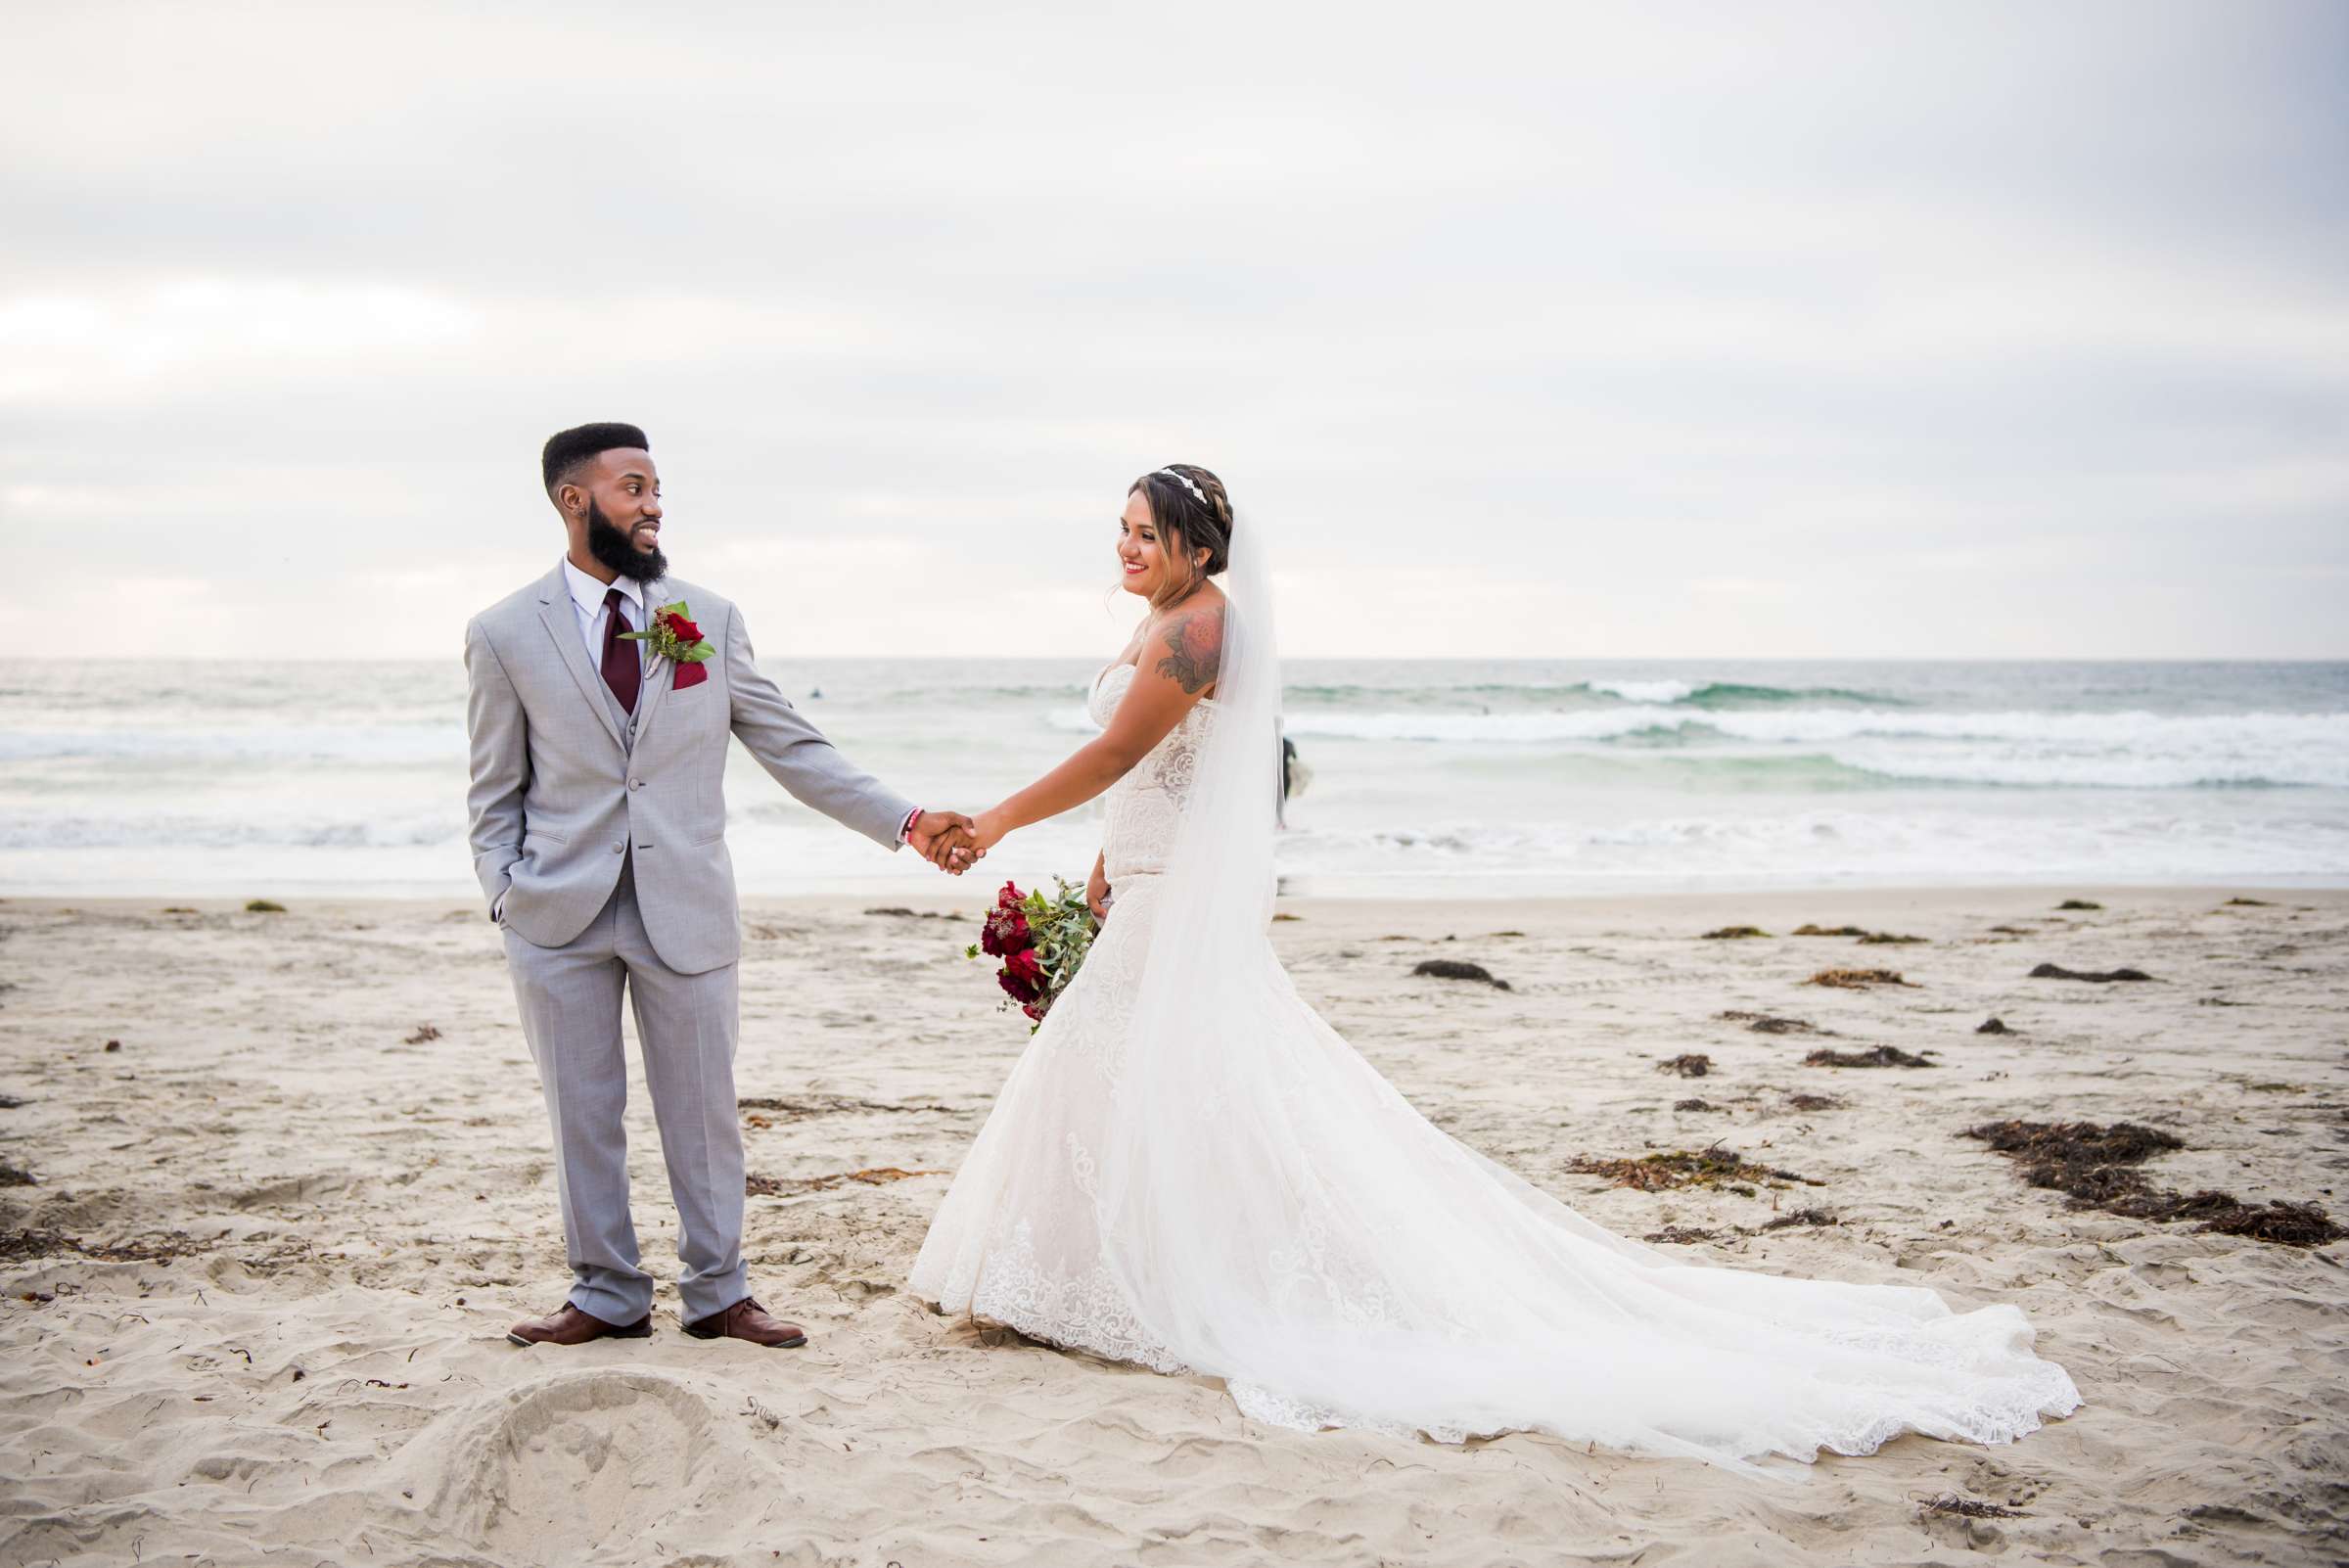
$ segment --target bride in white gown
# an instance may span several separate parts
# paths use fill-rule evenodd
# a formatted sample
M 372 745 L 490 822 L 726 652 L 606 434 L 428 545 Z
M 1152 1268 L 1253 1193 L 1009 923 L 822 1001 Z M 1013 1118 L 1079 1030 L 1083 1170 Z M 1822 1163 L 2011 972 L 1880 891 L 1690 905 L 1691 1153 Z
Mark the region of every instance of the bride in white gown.
M 938 1213 L 910 1276 L 918 1297 L 1055 1344 L 1170 1371 L 1221 1377 L 1244 1413 L 1288 1428 L 1362 1425 L 1441 1439 L 1531 1429 L 1630 1453 L 1699 1457 L 1742 1468 L 1767 1454 L 1867 1453 L 1903 1431 L 1983 1443 L 2010 1442 L 2080 1404 L 2063 1368 L 2033 1354 L 2033 1330 L 2011 1304 L 1957 1314 L 1929 1289 L 1792 1279 L 1693 1263 L 1613 1235 L 1432 1126 L 1300 998 L 1269 944 L 1279 689 L 1268 590 L 1254 526 L 1235 529 L 1223 485 L 1204 468 L 1179 464 L 1134 482 L 1119 530 L 1127 588 L 1150 600 L 1152 616 L 1089 694 L 1102 736 L 977 820 L 980 846 L 1106 792 L 1106 828 L 1092 892 L 1112 908 L 1082 969 L 1027 1046 Z

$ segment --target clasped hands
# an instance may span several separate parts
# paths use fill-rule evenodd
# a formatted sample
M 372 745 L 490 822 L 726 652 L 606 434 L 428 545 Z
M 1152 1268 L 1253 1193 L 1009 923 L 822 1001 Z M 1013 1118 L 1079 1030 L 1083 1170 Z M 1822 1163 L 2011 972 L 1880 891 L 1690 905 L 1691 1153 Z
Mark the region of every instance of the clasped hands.
M 960 875 L 986 853 L 979 843 L 976 825 L 971 818 L 956 812 L 923 809 L 916 814 L 906 833 L 906 843 L 932 863 L 951 875 Z

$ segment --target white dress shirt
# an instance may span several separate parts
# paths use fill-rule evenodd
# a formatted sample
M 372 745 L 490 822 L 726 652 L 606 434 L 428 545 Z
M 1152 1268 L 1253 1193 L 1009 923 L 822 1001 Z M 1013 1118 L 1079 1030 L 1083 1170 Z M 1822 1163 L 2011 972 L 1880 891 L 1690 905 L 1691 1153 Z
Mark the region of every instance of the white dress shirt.
M 607 585 L 579 569 L 566 555 L 562 566 L 590 666 L 600 670 L 609 613 L 605 600 L 608 589 L 617 588 L 622 596 L 630 631 L 645 630 L 647 623 L 643 584 L 623 576 Z M 644 664 L 646 644 L 640 640 L 632 645 L 637 651 L 641 669 Z

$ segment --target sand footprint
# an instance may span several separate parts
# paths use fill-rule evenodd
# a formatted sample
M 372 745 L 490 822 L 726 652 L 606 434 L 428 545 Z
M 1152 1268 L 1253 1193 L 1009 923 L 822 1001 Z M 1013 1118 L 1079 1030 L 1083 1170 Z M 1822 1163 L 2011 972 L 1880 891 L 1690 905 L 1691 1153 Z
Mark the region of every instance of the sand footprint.
M 648 1371 L 589 1369 L 553 1376 L 481 1401 L 458 1417 L 454 1435 L 437 1424 L 411 1445 L 411 1458 L 430 1467 L 438 1489 L 432 1510 L 460 1538 L 478 1544 L 499 1562 L 581 1565 L 607 1553 L 629 1560 L 655 1538 L 675 1548 L 712 1526 L 711 1502 L 732 1499 L 714 1517 L 735 1513 L 754 1488 L 774 1484 L 769 1467 L 748 1452 L 747 1440 L 718 1423 L 703 1395 L 677 1379 Z

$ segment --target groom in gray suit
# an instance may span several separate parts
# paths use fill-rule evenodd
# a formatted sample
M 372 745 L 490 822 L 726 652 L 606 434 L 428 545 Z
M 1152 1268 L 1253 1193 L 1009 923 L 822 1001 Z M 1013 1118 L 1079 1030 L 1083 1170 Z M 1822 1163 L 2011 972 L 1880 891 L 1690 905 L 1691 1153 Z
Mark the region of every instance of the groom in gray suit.
M 516 1324 L 508 1338 L 524 1346 L 649 1335 L 653 1278 L 640 1268 L 626 1178 L 622 996 L 629 993 L 679 1227 L 681 1315 L 687 1334 L 788 1348 L 806 1343 L 803 1329 L 769 1315 L 752 1297 L 740 1249 L 746 1183 L 732 1067 L 738 1030 L 739 909 L 724 831 L 722 773 L 731 734 L 797 799 L 892 850 L 905 844 L 955 874 L 970 864 L 967 817 L 919 809 L 845 760 L 757 668 L 742 614 L 723 598 L 667 574 L 658 478 L 644 432 L 626 424 L 596 424 L 561 432 L 544 444 L 541 478 L 569 532 L 568 551 L 552 572 L 477 616 L 468 626 L 471 847 L 491 918 L 501 927 L 524 1028 L 552 1123 L 559 1197 L 575 1282 L 561 1311 Z

